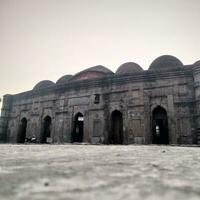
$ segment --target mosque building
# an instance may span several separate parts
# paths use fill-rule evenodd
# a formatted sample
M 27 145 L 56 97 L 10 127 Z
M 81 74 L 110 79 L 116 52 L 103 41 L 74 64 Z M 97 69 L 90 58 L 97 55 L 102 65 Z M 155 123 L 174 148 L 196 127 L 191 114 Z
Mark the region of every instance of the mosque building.
M 200 144 L 200 61 L 190 65 L 184 65 L 180 60 L 173 56 L 167 55 L 159 57 L 152 62 L 148 70 L 144 70 L 137 64 L 133 62 L 129 62 L 121 65 L 115 73 L 105 67 L 100 65 L 86 69 L 74 75 L 66 75 L 62 77 L 55 83 L 48 80 L 44 80 L 35 85 L 32 90 L 13 95 L 4 95 L 0 123 L 0 143 L 24 143 L 27 138 L 35 137 L 39 143 L 90 143 L 95 144 L 99 143 L 106 144 Z

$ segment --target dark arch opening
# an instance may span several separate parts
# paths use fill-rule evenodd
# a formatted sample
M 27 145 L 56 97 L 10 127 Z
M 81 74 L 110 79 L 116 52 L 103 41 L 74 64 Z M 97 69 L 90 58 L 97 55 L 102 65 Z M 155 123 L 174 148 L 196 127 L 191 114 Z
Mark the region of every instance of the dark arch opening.
M 123 120 L 122 113 L 119 111 L 116 110 L 112 112 L 111 117 L 111 129 L 110 134 L 111 132 L 109 139 L 109 144 L 123 144 Z
M 41 137 L 41 143 L 47 143 L 47 139 L 51 137 L 51 122 L 52 120 L 50 116 L 46 116 L 43 121 L 43 125 L 42 129 L 43 127 Z
M 19 127 L 19 129 L 17 137 L 17 143 L 24 143 L 26 138 L 26 134 L 27 124 L 27 120 L 28 119 L 25 118 L 21 119 Z
M 160 106 L 159 106 L 155 108 L 152 113 L 152 135 L 153 135 L 152 139 L 152 143 L 155 144 L 169 144 L 168 124 L 168 122 L 167 113 L 165 109 Z
M 79 143 L 83 142 L 84 130 L 84 119 L 83 114 L 79 112 L 79 113 L 76 114 L 74 120 L 74 126 L 72 134 L 72 138 L 71 139 L 72 143 L 75 142 L 79 142 Z

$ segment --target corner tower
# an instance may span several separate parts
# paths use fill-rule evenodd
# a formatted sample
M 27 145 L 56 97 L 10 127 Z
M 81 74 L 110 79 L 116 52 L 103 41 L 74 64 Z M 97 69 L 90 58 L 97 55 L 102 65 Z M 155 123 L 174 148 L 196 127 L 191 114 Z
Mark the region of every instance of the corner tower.
M 2 108 L 1 112 L 0 123 L 0 143 L 4 143 L 7 142 L 8 128 L 8 123 L 11 109 L 12 101 L 12 95 L 4 95 L 3 100 Z

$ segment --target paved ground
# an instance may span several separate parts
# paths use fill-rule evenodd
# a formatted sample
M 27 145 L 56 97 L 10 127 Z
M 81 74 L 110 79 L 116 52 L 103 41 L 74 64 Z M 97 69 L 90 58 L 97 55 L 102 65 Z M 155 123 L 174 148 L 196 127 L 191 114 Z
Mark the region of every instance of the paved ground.
M 200 200 L 200 148 L 190 147 L 151 146 L 136 146 L 132 145 L 126 146 L 107 146 L 99 145 L 100 146 L 87 145 L 0 145 L 0 199 L 8 199 L 12 200 L 17 199 L 38 199 L 52 200 L 59 199 L 68 200 L 75 199 L 88 200 L 93 199 L 98 200 L 117 199 L 155 200 L 159 199 L 166 200 L 191 199 Z

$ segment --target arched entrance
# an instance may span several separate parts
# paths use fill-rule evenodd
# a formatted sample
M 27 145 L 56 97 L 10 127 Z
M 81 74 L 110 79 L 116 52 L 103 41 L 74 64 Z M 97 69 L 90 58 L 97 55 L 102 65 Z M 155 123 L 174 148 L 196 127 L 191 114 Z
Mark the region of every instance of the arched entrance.
M 169 144 L 168 124 L 168 122 L 167 113 L 165 109 L 160 106 L 158 106 L 153 110 L 152 115 L 152 135 L 153 135 L 152 139 L 152 143 L 155 144 Z
M 79 112 L 79 113 L 76 114 L 74 120 L 74 126 L 72 134 L 72 138 L 71 139 L 72 143 L 75 142 L 79 142 L 79 143 L 83 142 L 84 130 L 84 119 L 83 114 Z
M 51 136 L 51 121 L 52 121 L 50 116 L 46 116 L 43 121 L 43 124 L 41 138 L 41 143 L 47 143 L 47 138 L 50 138 Z
M 27 124 L 27 119 L 26 118 L 22 118 L 20 122 L 19 131 L 18 132 L 17 139 L 17 143 L 24 143 L 26 138 L 26 134 Z
M 123 144 L 123 120 L 122 113 L 119 111 L 116 110 L 112 112 L 111 117 L 111 129 L 109 141 L 110 144 Z

